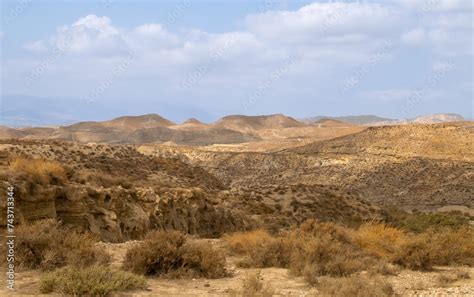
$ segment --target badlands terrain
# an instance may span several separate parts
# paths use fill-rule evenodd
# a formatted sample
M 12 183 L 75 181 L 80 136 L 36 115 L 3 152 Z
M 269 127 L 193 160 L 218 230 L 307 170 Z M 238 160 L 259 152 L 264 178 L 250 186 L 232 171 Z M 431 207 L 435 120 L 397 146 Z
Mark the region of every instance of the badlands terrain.
M 296 119 L 281 114 L 266 116 L 227 116 L 213 123 L 203 123 L 194 118 L 178 125 L 156 114 L 139 116 L 126 116 L 103 122 L 82 122 L 68 126 L 16 128 L 0 126 L 0 169 L 2 193 L 6 193 L 9 185 L 14 187 L 17 230 L 17 295 L 57 294 L 64 295 L 183 296 L 474 296 L 474 230 L 474 123 L 452 115 L 436 115 L 401 121 L 368 116 L 356 117 Z M 84 265 L 101 265 L 99 253 L 114 273 L 132 273 L 145 276 L 124 287 L 92 292 L 58 279 L 54 272 L 66 275 L 68 267 L 81 272 Z M 81 253 L 72 255 L 75 245 L 57 239 L 62 232 L 88 237 L 77 249 Z M 6 201 L 2 200 L 2 226 L 6 225 Z M 0 291 L 2 296 L 11 292 Z

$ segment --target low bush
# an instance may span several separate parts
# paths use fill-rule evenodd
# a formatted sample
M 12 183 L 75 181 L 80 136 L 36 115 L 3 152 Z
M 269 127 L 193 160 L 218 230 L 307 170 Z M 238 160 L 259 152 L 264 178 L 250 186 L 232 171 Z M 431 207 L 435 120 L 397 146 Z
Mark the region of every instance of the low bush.
M 392 218 L 391 223 L 397 228 L 416 233 L 420 233 L 428 231 L 430 229 L 443 229 L 447 228 L 456 229 L 468 226 L 471 218 L 469 216 L 457 211 L 447 212 L 426 213 L 420 212 L 406 213 L 406 212 L 391 210 L 390 214 Z
M 255 273 L 250 273 L 243 279 L 242 284 L 242 291 L 237 295 L 248 297 L 270 297 L 275 295 L 275 291 L 269 284 L 265 284 L 262 278 L 260 270 Z M 233 294 L 236 295 L 238 294 Z
M 27 175 L 30 179 L 37 183 L 44 184 L 63 184 L 67 180 L 67 176 L 66 171 L 63 166 L 56 162 L 42 159 L 30 159 L 22 157 L 18 157 L 10 163 L 9 169 L 15 172 Z
M 340 278 L 334 278 L 322 277 L 318 280 L 317 287 L 319 292 L 318 296 L 345 297 L 349 296 L 354 297 L 386 297 L 395 295 L 393 288 L 390 284 L 378 278 L 371 278 L 359 276 L 350 276 L 352 277 Z
M 398 253 L 402 245 L 408 241 L 408 236 L 402 231 L 396 228 L 387 226 L 383 224 L 373 223 L 365 224 L 359 227 L 355 232 L 355 240 L 362 249 L 378 257 L 392 262 L 395 254 Z
M 147 235 L 143 242 L 129 249 L 126 254 L 123 266 L 124 269 L 140 274 L 149 275 L 161 275 L 173 278 L 193 278 L 197 277 L 216 278 L 223 277 L 227 275 L 225 267 L 225 255 L 222 251 L 214 247 L 212 243 L 192 240 L 187 240 L 186 236 L 182 233 L 177 231 L 153 231 Z
M 468 227 L 462 227 L 456 230 L 448 228 L 437 230 L 430 230 L 426 232 L 412 236 L 405 244 L 401 245 L 399 252 L 395 256 L 394 262 L 408 268 L 412 269 L 427 270 L 436 265 L 463 265 L 474 266 L 474 230 Z
M 302 275 L 309 283 L 314 284 L 317 277 L 322 275 L 339 276 L 346 276 L 362 270 L 369 270 L 377 265 L 378 260 L 370 256 L 354 246 L 337 240 L 329 235 L 324 235 L 319 237 L 308 236 L 295 239 L 291 255 L 290 270 L 294 275 Z
M 231 251 L 236 251 L 245 258 L 239 264 L 246 267 L 280 267 L 289 268 L 294 275 L 303 276 L 311 283 L 320 275 L 345 276 L 361 270 L 368 270 L 372 267 L 380 267 L 378 260 L 362 250 L 355 243 L 349 230 L 343 227 L 332 223 L 309 220 L 296 229 L 273 237 L 266 232 L 258 231 L 247 233 L 239 233 L 225 238 Z M 247 238 L 250 245 L 244 246 Z
M 284 236 L 275 237 L 263 230 L 256 230 L 248 232 L 239 232 L 229 235 L 224 236 L 224 242 L 228 250 L 235 254 L 242 255 L 245 257 L 237 264 L 242 267 L 254 267 L 258 268 L 269 267 L 286 267 L 289 265 L 290 257 L 290 243 Z
M 245 232 L 237 232 L 229 235 L 225 235 L 223 238 L 224 241 L 228 250 L 235 254 L 245 254 L 257 248 L 273 238 L 269 233 L 261 229 Z
M 68 265 L 75 267 L 83 267 L 95 264 L 107 264 L 110 260 L 110 256 L 105 252 L 96 247 L 94 238 L 88 235 L 79 233 L 64 227 L 54 220 L 44 220 L 29 224 L 18 225 L 15 230 L 16 239 L 15 254 L 15 259 L 18 266 L 24 268 L 47 270 L 52 270 L 56 268 Z
M 146 281 L 144 277 L 135 275 L 124 271 L 115 271 L 103 266 L 93 266 L 85 268 L 64 267 L 58 270 L 44 274 L 40 280 L 40 292 L 45 294 L 52 293 L 57 293 L 62 295 L 83 296 L 108 296 L 111 292 L 146 288 Z

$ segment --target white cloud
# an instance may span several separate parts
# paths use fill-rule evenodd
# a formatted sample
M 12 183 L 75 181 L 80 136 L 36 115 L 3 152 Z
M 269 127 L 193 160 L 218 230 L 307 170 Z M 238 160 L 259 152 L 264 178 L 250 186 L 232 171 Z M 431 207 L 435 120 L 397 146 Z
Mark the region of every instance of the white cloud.
M 400 0 L 400 3 L 406 7 L 412 9 L 417 9 L 420 13 L 435 12 L 449 12 L 463 10 L 467 10 L 472 9 L 472 0 Z
M 402 41 L 407 44 L 412 45 L 417 45 L 421 44 L 425 41 L 426 37 L 425 29 L 421 28 L 417 28 L 403 34 L 401 38 Z
M 35 51 L 39 52 L 47 50 L 47 46 L 46 46 L 44 41 L 43 40 L 39 40 L 39 41 L 30 42 L 23 45 L 23 49 L 25 49 L 31 51 Z
M 127 50 L 127 46 L 120 31 L 111 24 L 111 20 L 107 17 L 99 17 L 95 15 L 89 15 L 80 19 L 71 25 L 60 28 L 57 33 L 52 39 L 53 46 L 62 50 L 69 51 L 73 53 L 84 54 L 113 55 L 126 52 Z
M 145 22 L 133 28 L 116 27 L 111 19 L 105 16 L 88 15 L 58 29 L 50 38 L 29 44 L 31 48 L 45 46 L 49 52 L 57 47 L 73 54 L 62 56 L 49 65 L 43 76 L 51 75 L 50 84 L 53 88 L 66 87 L 69 78 L 81 92 L 108 76 L 116 64 L 131 51 L 134 56 L 133 62 L 121 78 L 134 83 L 133 89 L 147 94 L 150 89 L 154 91 L 171 90 L 182 91 L 179 86 L 188 77 L 198 77 L 202 90 L 195 82 L 193 91 L 220 93 L 220 97 L 238 84 L 238 90 L 253 89 L 256 82 L 262 81 L 289 57 L 294 61 L 290 77 L 281 80 L 275 87 L 287 84 L 294 90 L 311 90 L 313 96 L 318 84 L 329 87 L 332 83 L 336 89 L 342 73 L 352 73 L 367 64 L 386 42 L 394 43 L 390 54 L 391 60 L 400 60 L 403 67 L 413 67 L 413 71 L 404 69 L 407 73 L 427 70 L 414 68 L 430 65 L 435 69 L 439 69 L 438 61 L 450 60 L 445 55 L 471 55 L 472 25 L 470 11 L 462 10 L 461 2 L 455 1 L 456 5 L 442 1 L 440 8 L 420 14 L 425 1 L 404 1 L 402 5 L 364 3 L 350 2 L 313 3 L 296 10 L 273 10 L 246 16 L 235 30 L 217 33 L 203 31 L 198 28 L 182 28 L 178 31 L 173 31 L 164 24 Z M 389 101 L 396 101 L 409 96 L 411 91 L 400 88 L 369 92 L 366 97 Z M 412 66 L 411 48 L 405 45 L 418 45 L 426 54 L 427 64 Z M 40 64 L 36 55 L 27 59 L 28 65 Z M 28 73 L 29 69 L 21 64 L 17 73 Z M 56 83 L 59 78 L 65 86 Z M 390 67 L 388 62 L 380 67 Z M 362 82 L 360 88 L 367 88 Z M 417 87 L 408 84 L 406 88 Z M 370 80 L 369 74 L 364 80 Z

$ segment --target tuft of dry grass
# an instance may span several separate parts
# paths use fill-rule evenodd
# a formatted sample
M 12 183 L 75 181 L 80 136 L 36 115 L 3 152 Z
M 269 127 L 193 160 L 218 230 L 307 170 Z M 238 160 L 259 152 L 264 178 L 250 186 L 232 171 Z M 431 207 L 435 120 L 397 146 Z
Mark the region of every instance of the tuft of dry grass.
M 18 157 L 10 163 L 9 169 L 12 171 L 21 173 L 25 174 L 29 177 L 34 181 L 41 184 L 63 184 L 67 179 L 66 171 L 63 166 L 56 162 L 42 159 L 30 159 L 22 157 Z
M 234 294 L 235 296 L 250 297 L 270 297 L 275 295 L 275 291 L 272 286 L 264 282 L 260 271 L 253 273 L 248 273 L 242 281 L 242 288 L 239 294 Z
M 183 233 L 176 231 L 153 231 L 147 235 L 144 241 L 138 245 L 131 248 L 127 251 L 124 262 L 123 268 L 138 274 L 151 275 L 162 275 L 173 278 L 195 278 L 199 277 L 214 278 L 219 278 L 228 275 L 225 266 L 226 260 L 224 252 L 214 247 L 211 243 L 202 241 L 188 240 Z
M 40 293 L 57 293 L 62 295 L 79 296 L 106 296 L 115 291 L 120 291 L 136 289 L 146 289 L 146 281 L 143 276 L 139 276 L 123 271 L 115 271 L 107 267 L 101 266 L 93 266 L 85 268 L 64 267 L 55 271 L 42 275 L 40 282 Z
M 29 224 L 19 225 L 15 230 L 16 235 L 15 258 L 17 265 L 22 268 L 38 269 L 43 270 L 50 270 L 68 265 L 75 267 L 83 267 L 95 264 L 107 264 L 110 260 L 110 256 L 105 252 L 95 246 L 95 239 L 88 235 L 78 233 L 62 226 L 57 222 L 53 220 L 44 220 Z
M 379 278 L 371 278 L 360 276 L 355 276 L 341 278 L 336 278 L 322 277 L 318 279 L 317 287 L 320 294 L 317 296 L 345 297 L 349 296 L 354 297 L 386 297 L 395 295 L 394 291 L 391 285 Z

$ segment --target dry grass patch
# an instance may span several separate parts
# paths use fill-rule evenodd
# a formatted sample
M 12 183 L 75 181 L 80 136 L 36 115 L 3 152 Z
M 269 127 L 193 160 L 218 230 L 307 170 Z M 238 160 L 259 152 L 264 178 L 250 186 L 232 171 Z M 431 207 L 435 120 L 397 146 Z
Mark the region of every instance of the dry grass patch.
M 64 183 L 67 179 L 66 171 L 63 166 L 56 162 L 42 159 L 29 159 L 22 157 L 18 157 L 11 162 L 9 167 L 11 171 L 17 172 L 25 174 L 29 177 L 34 181 L 41 184 L 60 184 Z
M 24 268 L 47 270 L 51 270 L 68 265 L 76 267 L 84 267 L 95 264 L 107 264 L 110 260 L 110 256 L 104 251 L 95 246 L 95 242 L 94 238 L 88 235 L 78 233 L 62 226 L 57 222 L 53 220 L 44 220 L 29 224 L 25 224 L 18 226 L 15 230 L 16 239 L 15 254 L 15 259 L 18 266 Z
M 225 268 L 226 259 L 223 251 L 214 247 L 211 243 L 202 241 L 188 240 L 183 233 L 176 231 L 155 231 L 148 234 L 143 242 L 138 245 L 131 248 L 127 251 L 123 266 L 124 269 L 140 274 L 147 275 L 165 276 L 173 278 L 195 278 L 199 277 L 212 278 L 218 278 L 226 276 L 227 272 Z
M 44 274 L 41 278 L 40 283 L 40 293 L 57 293 L 62 295 L 81 296 L 108 296 L 111 292 L 146 288 L 146 281 L 144 277 L 135 275 L 124 271 L 114 271 L 107 267 L 99 266 L 91 266 L 93 267 L 81 268 L 65 267 L 55 271 Z
M 317 288 L 319 292 L 318 296 L 345 297 L 351 296 L 352 297 L 383 297 L 394 296 L 395 294 L 391 285 L 379 278 L 371 278 L 360 276 L 352 276 L 345 278 L 333 278 L 323 277 L 318 280 Z
M 253 273 L 248 273 L 242 281 L 242 287 L 240 291 L 232 291 L 230 295 L 232 296 L 253 297 L 271 297 L 275 295 L 275 291 L 272 286 L 264 282 L 260 271 Z

